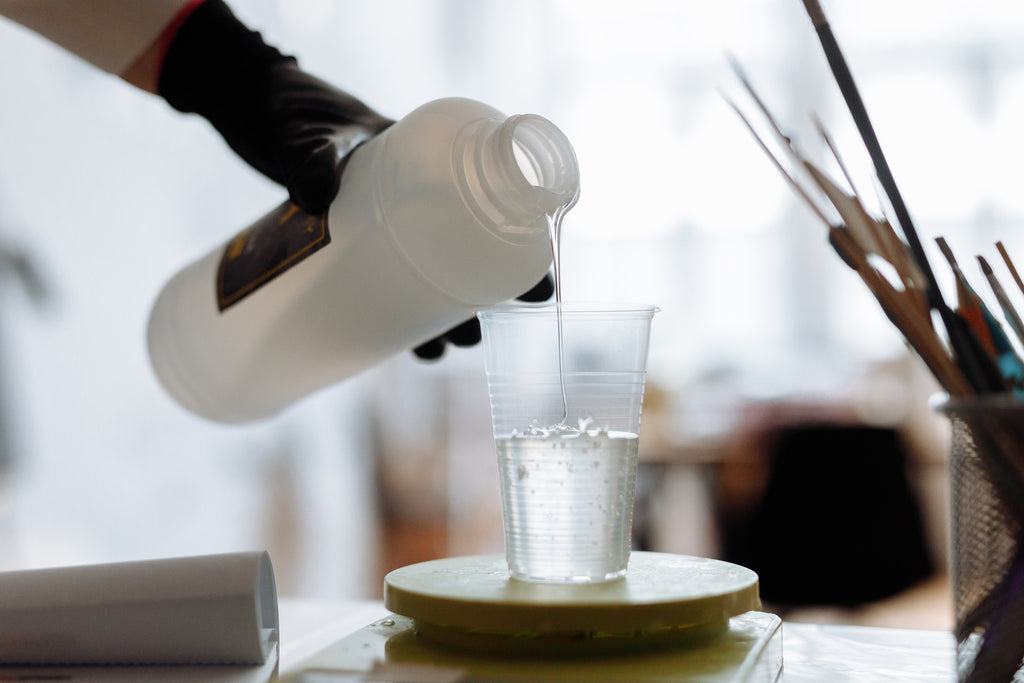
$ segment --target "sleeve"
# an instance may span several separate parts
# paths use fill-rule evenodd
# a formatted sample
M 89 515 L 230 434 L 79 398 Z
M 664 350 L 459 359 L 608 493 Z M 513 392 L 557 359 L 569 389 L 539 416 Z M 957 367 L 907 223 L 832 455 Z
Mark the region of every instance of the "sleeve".
M 160 37 L 165 28 L 192 4 L 194 0 L 0 0 L 0 14 L 25 27 L 107 72 L 121 74 L 152 44 Z

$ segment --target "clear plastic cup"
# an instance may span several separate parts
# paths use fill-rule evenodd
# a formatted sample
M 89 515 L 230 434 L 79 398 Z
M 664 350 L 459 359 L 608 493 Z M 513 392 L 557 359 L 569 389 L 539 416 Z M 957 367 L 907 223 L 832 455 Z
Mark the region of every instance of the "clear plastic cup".
M 657 307 L 649 305 L 623 304 L 561 304 L 561 325 L 556 304 L 516 304 L 496 307 L 480 313 L 493 426 L 498 460 L 506 554 L 511 577 L 525 581 L 571 583 L 599 582 L 624 577 L 629 560 L 640 419 L 647 364 L 650 324 Z

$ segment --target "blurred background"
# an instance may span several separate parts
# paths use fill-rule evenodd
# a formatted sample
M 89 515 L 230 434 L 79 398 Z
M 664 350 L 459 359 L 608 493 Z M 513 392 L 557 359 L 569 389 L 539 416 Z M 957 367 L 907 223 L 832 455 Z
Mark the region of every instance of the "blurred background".
M 575 145 L 582 172 L 582 199 L 565 220 L 562 245 L 565 299 L 615 299 L 656 303 L 634 535 L 637 548 L 736 559 L 760 571 L 766 603 L 821 619 L 946 628 L 946 423 L 928 404 L 937 389 L 853 273 L 830 251 L 823 227 L 795 198 L 720 95 L 738 90 L 727 56 L 734 56 L 804 151 L 825 159 L 810 117 L 821 117 L 867 189 L 873 187 L 867 161 L 801 3 L 795 0 L 695 1 L 454 0 L 232 0 L 237 15 L 309 69 L 396 119 L 425 101 L 454 94 L 478 99 L 509 113 L 536 112 L 554 121 Z M 221 426 L 192 417 L 161 392 L 145 358 L 145 327 L 149 308 L 165 280 L 282 201 L 286 194 L 239 161 L 203 120 L 182 115 L 0 18 L 0 347 L 0 570 L 269 548 L 283 596 L 378 597 L 386 570 L 436 556 L 501 551 L 500 510 L 480 349 L 456 350 L 434 365 L 399 357 L 304 400 L 276 418 L 250 426 Z M 997 265 L 996 239 L 1023 262 L 1024 5 L 1006 1 L 863 0 L 824 3 L 937 274 L 952 298 L 952 278 L 932 240 L 943 235 L 982 290 L 975 253 Z M 780 577 L 823 563 L 827 580 L 810 596 Z M 925 590 L 915 609 L 882 607 Z M 847 590 L 852 582 L 872 587 L 863 595 Z

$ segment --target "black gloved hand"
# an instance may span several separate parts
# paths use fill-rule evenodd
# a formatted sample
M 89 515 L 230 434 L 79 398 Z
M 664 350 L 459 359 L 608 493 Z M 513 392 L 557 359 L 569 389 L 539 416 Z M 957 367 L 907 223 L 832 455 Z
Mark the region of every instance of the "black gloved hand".
M 413 349 L 413 353 L 422 360 L 435 360 L 441 357 L 449 343 L 461 347 L 473 346 L 481 341 L 481 330 L 478 318 L 474 317 L 460 324 L 441 335 Z M 552 277 L 548 274 L 530 290 L 516 299 L 526 302 L 540 302 L 548 300 L 554 292 L 554 283 Z
M 348 94 L 299 69 L 296 60 L 265 44 L 260 34 L 245 27 L 221 0 L 207 0 L 186 19 L 168 48 L 158 82 L 158 92 L 177 110 L 202 115 L 217 129 L 231 148 L 255 169 L 288 188 L 291 200 L 308 213 L 316 214 L 326 210 L 337 194 L 345 161 L 352 150 L 393 123 Z
M 203 115 L 219 132 L 231 148 L 252 167 L 287 188 L 292 201 L 309 214 L 325 212 L 337 194 L 345 162 L 353 149 L 394 123 L 350 95 L 301 70 L 295 59 L 266 44 L 260 35 L 241 23 L 222 0 L 207 0 L 184 21 L 167 50 L 159 78 L 158 91 L 176 110 Z M 440 358 L 448 343 L 468 347 L 481 341 L 479 322 L 475 317 L 413 350 L 422 359 Z M 552 280 L 548 277 L 520 298 L 525 301 L 546 301 L 553 293 Z

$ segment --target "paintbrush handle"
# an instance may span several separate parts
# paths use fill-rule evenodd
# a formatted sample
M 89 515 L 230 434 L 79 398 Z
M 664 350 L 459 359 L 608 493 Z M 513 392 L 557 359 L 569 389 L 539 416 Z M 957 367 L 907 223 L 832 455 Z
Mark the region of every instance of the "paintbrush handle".
M 847 64 L 840 51 L 828 23 L 816 27 L 823 44 L 835 47 L 824 52 L 871 159 L 880 183 L 891 204 L 897 220 L 926 279 L 928 285 L 927 294 L 932 305 L 937 307 L 941 299 L 941 294 L 905 204 L 897 187 L 893 176 L 869 117 L 867 110 Z
M 946 329 L 958 363 L 963 369 L 965 374 L 980 394 L 1005 392 L 1007 387 L 998 367 L 966 322 L 943 302 L 937 309 Z
M 935 308 L 941 308 L 942 296 L 906 206 L 898 189 L 852 74 L 818 0 L 804 0 L 804 4 L 814 26 L 833 75 L 869 154 L 879 181 L 893 208 L 897 221 L 902 229 L 913 254 L 928 283 L 927 293 L 930 304 Z
M 1024 282 L 1021 278 L 1002 242 L 996 242 L 996 246 L 1013 279 L 1023 294 L 1024 292 Z
M 827 20 L 823 10 L 820 4 L 817 0 L 803 0 L 806 11 L 816 29 L 827 23 Z
M 1024 324 L 995 273 L 984 257 L 979 255 L 977 259 L 994 295 L 1002 310 L 1007 322 L 1019 340 L 1024 344 Z
M 964 322 L 945 302 L 901 194 L 898 189 L 852 74 L 819 3 L 813 0 L 804 0 L 805 7 L 812 20 L 831 70 L 873 163 L 878 179 L 891 204 L 897 220 L 926 281 L 926 294 L 930 307 L 938 313 L 946 329 L 957 360 L 972 384 L 979 393 L 997 392 L 1006 389 L 998 370 L 981 347 L 977 339 Z
M 909 290 L 897 291 L 868 263 L 866 255 L 844 228 L 832 227 L 829 232 L 830 242 L 846 263 L 854 269 L 877 300 L 886 315 L 922 359 L 945 390 L 953 396 L 969 396 L 974 393 L 972 387 L 962 374 L 959 367 L 951 361 L 931 327 L 927 312 L 918 310 Z

